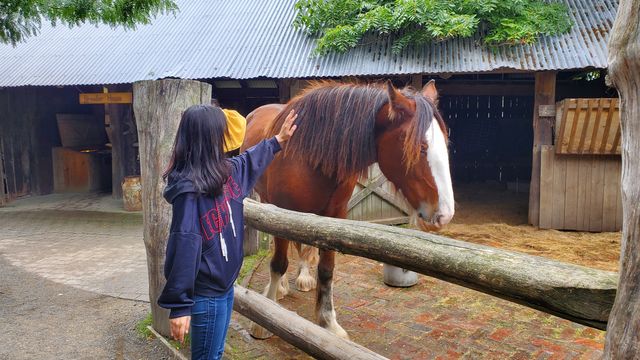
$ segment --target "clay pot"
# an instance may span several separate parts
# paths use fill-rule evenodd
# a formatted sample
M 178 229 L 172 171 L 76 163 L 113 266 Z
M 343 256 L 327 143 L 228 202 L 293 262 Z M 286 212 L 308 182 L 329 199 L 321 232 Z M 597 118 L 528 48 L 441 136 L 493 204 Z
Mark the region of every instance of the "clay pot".
M 124 209 L 127 211 L 142 211 L 142 206 L 141 183 L 140 176 L 127 176 L 123 179 L 122 184 L 123 197 Z

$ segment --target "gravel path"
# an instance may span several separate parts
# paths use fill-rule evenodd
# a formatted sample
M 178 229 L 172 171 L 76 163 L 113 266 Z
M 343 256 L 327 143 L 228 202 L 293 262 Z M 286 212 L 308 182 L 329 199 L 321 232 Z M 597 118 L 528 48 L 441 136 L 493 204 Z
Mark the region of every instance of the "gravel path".
M 86 291 L 51 281 L 23 270 L 10 264 L 0 252 L 0 314 L 3 344 L 0 348 L 0 359 L 169 359 L 173 358 L 158 340 L 146 340 L 136 333 L 135 327 L 138 322 L 145 318 L 149 311 L 149 305 L 145 302 L 115 298 Z

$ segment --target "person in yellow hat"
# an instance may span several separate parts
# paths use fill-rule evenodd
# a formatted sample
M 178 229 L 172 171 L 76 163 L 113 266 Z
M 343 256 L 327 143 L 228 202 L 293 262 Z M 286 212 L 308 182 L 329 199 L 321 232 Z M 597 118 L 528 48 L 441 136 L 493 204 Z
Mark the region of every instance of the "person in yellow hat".
M 227 130 L 225 134 L 224 152 L 230 157 L 239 155 L 241 146 L 244 140 L 246 129 L 246 119 L 241 114 L 234 110 L 228 109 L 222 109 L 222 110 L 226 117 L 227 121 Z
M 228 157 L 231 157 L 239 155 L 241 146 L 244 140 L 246 129 L 246 119 L 238 112 L 234 110 L 221 108 L 227 120 L 227 130 L 224 139 L 224 150 Z M 221 107 L 216 99 L 212 99 L 212 105 Z

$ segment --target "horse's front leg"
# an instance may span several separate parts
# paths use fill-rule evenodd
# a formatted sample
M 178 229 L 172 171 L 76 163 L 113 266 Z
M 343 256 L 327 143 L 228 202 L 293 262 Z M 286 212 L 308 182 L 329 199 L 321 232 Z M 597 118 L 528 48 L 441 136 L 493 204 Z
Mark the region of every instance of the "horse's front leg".
M 297 250 L 299 260 L 298 261 L 298 271 L 295 283 L 297 289 L 300 291 L 306 292 L 316 288 L 317 282 L 315 277 L 311 275 L 310 268 L 318 263 L 318 250 L 317 248 L 299 243 L 294 243 Z
M 344 329 L 339 325 L 336 319 L 336 313 L 334 307 L 333 300 L 332 287 L 333 273 L 335 265 L 335 251 L 320 249 L 320 260 L 318 266 L 318 278 L 317 297 L 316 308 L 317 320 L 319 325 L 335 334 L 341 338 L 348 339 L 348 335 Z
M 284 297 L 288 291 L 288 283 L 286 279 L 286 273 L 288 266 L 288 260 L 287 255 L 289 240 L 276 237 L 274 237 L 275 251 L 270 263 L 270 280 L 263 293 L 267 298 L 277 302 L 278 298 Z M 273 335 L 262 327 L 257 324 L 253 323 L 251 329 L 251 335 L 256 338 L 261 339 L 265 339 Z

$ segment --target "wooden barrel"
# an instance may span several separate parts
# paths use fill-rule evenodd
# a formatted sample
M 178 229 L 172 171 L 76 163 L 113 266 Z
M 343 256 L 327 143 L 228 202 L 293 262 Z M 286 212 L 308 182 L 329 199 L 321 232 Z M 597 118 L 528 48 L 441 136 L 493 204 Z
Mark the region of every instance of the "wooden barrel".
M 122 180 L 122 185 L 124 208 L 127 211 L 142 211 L 141 187 L 141 183 L 140 176 L 127 176 Z

